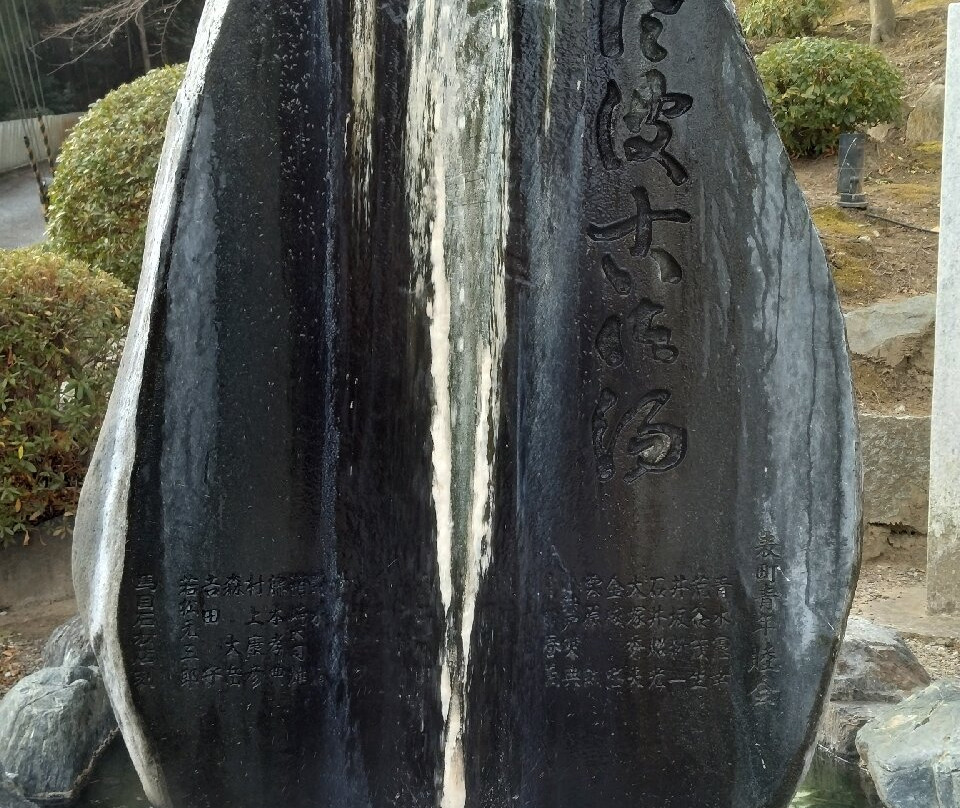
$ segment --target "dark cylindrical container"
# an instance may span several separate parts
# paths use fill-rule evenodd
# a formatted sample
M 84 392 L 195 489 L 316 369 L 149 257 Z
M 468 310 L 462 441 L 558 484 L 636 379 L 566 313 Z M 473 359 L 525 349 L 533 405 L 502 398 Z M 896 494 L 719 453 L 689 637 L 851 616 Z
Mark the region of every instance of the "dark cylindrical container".
M 863 192 L 863 182 L 865 155 L 866 135 L 862 133 L 852 133 L 840 135 L 838 163 L 838 190 L 840 207 L 855 208 L 867 208 L 866 196 Z

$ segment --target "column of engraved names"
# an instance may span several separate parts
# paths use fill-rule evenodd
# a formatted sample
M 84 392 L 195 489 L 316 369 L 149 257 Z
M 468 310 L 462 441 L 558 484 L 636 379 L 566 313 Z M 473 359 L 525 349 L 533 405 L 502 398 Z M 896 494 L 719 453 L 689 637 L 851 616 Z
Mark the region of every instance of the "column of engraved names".
M 730 659 L 731 647 L 730 584 L 726 576 L 651 576 L 622 581 L 617 577 L 586 576 L 575 586 L 558 584 L 556 576 L 548 575 L 546 583 L 545 637 L 543 651 L 547 688 L 570 690 L 590 689 L 664 692 L 682 689 L 701 690 L 726 687 L 730 680 Z
M 305 684 L 310 680 L 308 660 L 308 632 L 323 625 L 322 595 L 324 582 L 321 575 L 265 575 L 253 573 L 243 577 L 236 574 L 221 576 L 212 574 L 183 576 L 179 582 L 181 687 L 258 690 L 268 684 L 273 687 L 290 688 Z
M 178 647 L 179 669 L 179 682 L 181 687 L 187 687 L 198 684 L 200 680 L 200 666 L 198 625 L 200 617 L 199 579 L 184 577 L 178 582 L 178 594 L 179 642 Z
M 782 546 L 772 535 L 762 535 L 754 546 L 756 561 L 756 589 L 754 595 L 756 619 L 755 632 L 756 644 L 750 670 L 757 684 L 752 691 L 753 702 L 759 706 L 773 706 L 779 702 L 779 691 L 777 684 L 780 667 L 776 644 L 782 602 L 781 581 L 782 573 L 780 562 L 782 558 Z
M 636 394 L 630 373 L 643 361 L 667 369 L 681 357 L 667 321 L 665 303 L 658 290 L 638 289 L 634 270 L 639 262 L 654 263 L 659 269 L 660 289 L 684 283 L 681 261 L 657 241 L 657 234 L 664 223 L 690 224 L 692 218 L 687 210 L 653 201 L 648 183 L 637 182 L 632 175 L 636 165 L 656 166 L 674 187 L 687 185 L 690 173 L 670 149 L 674 134 L 672 122 L 688 113 L 694 103 L 691 96 L 669 90 L 665 74 L 653 68 L 646 71 L 639 86 L 623 87 L 615 76 L 619 60 L 636 58 L 625 46 L 624 23 L 628 0 L 600 0 L 600 51 L 611 70 L 595 121 L 596 149 L 604 175 L 630 190 L 633 209 L 616 218 L 589 223 L 587 235 L 601 250 L 599 268 L 616 303 L 597 327 L 594 348 L 603 370 L 600 389 L 592 417 L 592 441 L 599 480 L 607 483 L 620 475 L 630 484 L 649 474 L 665 473 L 681 465 L 687 454 L 688 433 L 684 427 L 666 422 L 662 417 L 673 396 L 669 384 Z M 678 13 L 686 0 L 651 0 L 651 10 L 640 18 L 638 48 L 649 64 L 660 62 L 669 55 L 659 42 L 665 19 Z M 623 126 L 630 134 L 622 139 Z
M 158 639 L 156 617 L 156 602 L 157 586 L 155 578 L 151 575 L 140 575 L 135 586 L 136 609 L 134 621 L 133 641 L 135 649 L 132 676 L 134 687 L 152 689 L 156 686 L 155 677 L 158 650 L 157 645 Z

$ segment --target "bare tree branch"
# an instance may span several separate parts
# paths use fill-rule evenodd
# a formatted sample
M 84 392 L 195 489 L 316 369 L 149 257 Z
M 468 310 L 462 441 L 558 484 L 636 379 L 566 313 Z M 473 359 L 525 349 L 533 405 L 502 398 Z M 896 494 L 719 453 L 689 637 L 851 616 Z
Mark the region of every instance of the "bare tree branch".
M 72 64 L 80 60 L 93 51 L 109 46 L 117 35 L 131 24 L 138 29 L 146 69 L 149 71 L 151 54 L 147 40 L 147 28 L 157 22 L 161 24 L 160 47 L 161 53 L 170 20 L 184 0 L 167 0 L 161 3 L 154 0 L 116 0 L 102 7 L 88 7 L 78 19 L 54 27 L 46 31 L 43 41 L 60 38 L 72 40 L 81 46 L 81 52 L 65 64 Z
M 163 24 L 160 32 L 159 43 L 161 56 L 164 52 L 167 40 L 170 23 L 179 7 L 184 0 L 175 0 L 165 4 L 158 10 L 157 14 L 163 14 Z

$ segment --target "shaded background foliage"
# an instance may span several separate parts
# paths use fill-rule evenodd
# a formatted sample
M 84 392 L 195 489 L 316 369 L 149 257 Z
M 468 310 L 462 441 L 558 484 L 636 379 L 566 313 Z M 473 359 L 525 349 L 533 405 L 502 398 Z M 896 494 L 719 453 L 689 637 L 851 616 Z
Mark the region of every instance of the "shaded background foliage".
M 750 38 L 795 37 L 813 34 L 822 22 L 839 7 L 839 0 L 761 0 L 753 0 L 741 11 L 741 18 L 745 34 Z
M 10 3 L 8 14 L 14 11 L 33 42 L 38 42 L 35 50 L 48 114 L 81 111 L 110 90 L 143 74 L 144 64 L 139 35 L 134 25 L 128 25 L 104 47 L 88 50 L 89 43 L 67 37 L 46 38 L 54 28 L 77 19 L 91 9 L 110 6 L 112 0 L 3 0 Z M 162 13 L 150 14 L 152 5 L 155 11 L 167 5 L 161 0 L 150 0 L 146 3 L 147 39 L 150 59 L 155 66 L 184 62 L 188 57 L 204 0 L 182 0 L 169 18 Z M 0 58 L 0 121 L 20 117 L 4 60 Z M 0 41 L 0 48 L 17 47 L 18 43 Z

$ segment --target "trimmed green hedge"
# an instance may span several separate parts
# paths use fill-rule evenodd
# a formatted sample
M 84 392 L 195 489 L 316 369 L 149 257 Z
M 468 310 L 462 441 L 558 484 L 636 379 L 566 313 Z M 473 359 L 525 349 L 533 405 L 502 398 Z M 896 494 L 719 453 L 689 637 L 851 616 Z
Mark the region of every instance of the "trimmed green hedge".
M 111 392 L 132 305 L 132 292 L 112 276 L 89 269 L 84 263 L 37 249 L 0 251 L 0 492 L 0 545 L 8 543 L 44 519 L 73 511 Z
M 130 286 L 135 286 L 138 280 L 144 250 L 146 223 L 170 110 L 185 72 L 184 65 L 158 69 L 110 93 L 94 105 L 72 131 L 63 147 L 51 189 L 49 233 L 52 247 L 65 255 L 82 260 L 117 277 Z
M 848 41 L 825 38 L 804 37 L 785 41 L 772 46 L 757 58 L 757 65 L 783 141 L 788 151 L 797 156 L 820 154 L 835 148 L 841 133 L 858 131 L 882 123 L 895 121 L 900 117 L 902 82 L 900 75 L 876 48 Z

